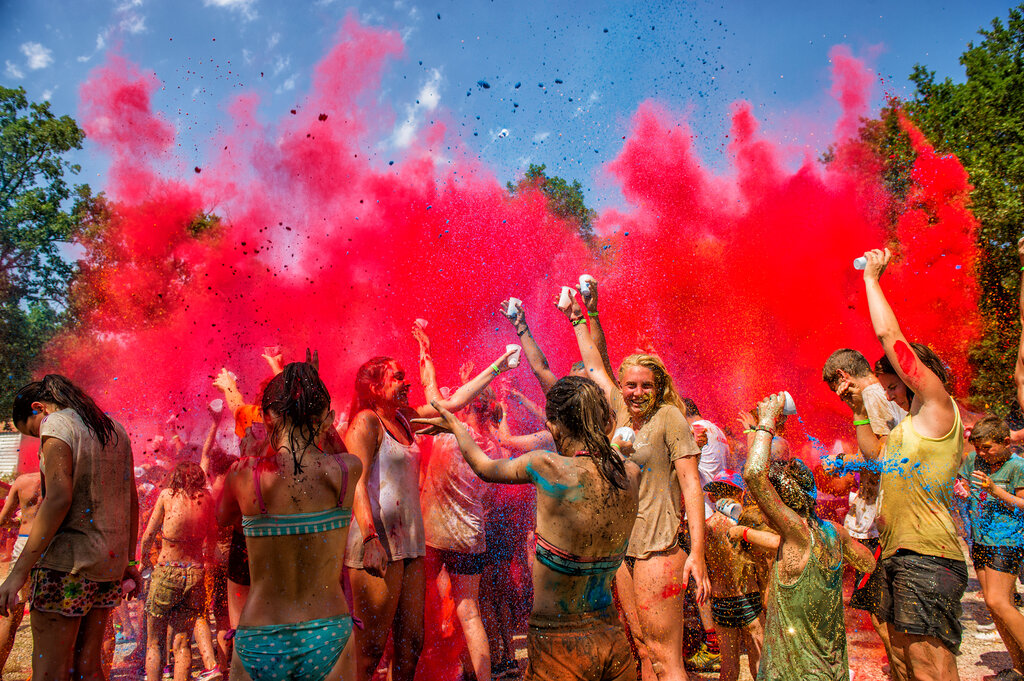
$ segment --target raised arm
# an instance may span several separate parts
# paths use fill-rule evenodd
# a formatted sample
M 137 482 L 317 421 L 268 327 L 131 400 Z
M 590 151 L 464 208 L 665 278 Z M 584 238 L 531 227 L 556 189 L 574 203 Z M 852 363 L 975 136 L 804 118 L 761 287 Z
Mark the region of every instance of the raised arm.
M 514 351 L 507 351 L 488 368 L 481 372 L 477 376 L 461 386 L 448 398 L 436 399 L 432 401 L 450 411 L 459 411 L 468 404 L 501 373 L 510 369 L 508 362 Z M 432 403 L 415 407 L 415 415 L 421 417 L 427 417 L 434 416 L 438 413 Z
M 525 484 L 535 482 L 530 474 L 530 465 L 534 457 L 534 452 L 512 459 L 491 459 L 477 444 L 464 424 L 447 409 L 436 401 L 433 406 L 440 416 L 414 419 L 413 423 L 428 427 L 424 434 L 450 433 L 455 436 L 465 459 L 478 477 L 487 482 L 509 484 Z
M 610 361 L 607 348 L 606 337 L 598 313 L 598 282 L 591 277 L 585 294 L 582 285 L 577 287 L 581 295 L 589 322 L 589 328 L 591 336 L 601 356 L 607 374 L 611 380 L 617 384 L 615 377 L 615 372 Z
M 218 425 L 215 420 L 208 430 L 206 438 L 205 438 L 200 460 L 200 466 L 209 481 L 210 478 L 211 460 L 212 449 L 215 442 Z
M 781 542 L 780 536 L 773 532 L 765 530 L 759 530 L 740 525 L 729 527 L 728 533 L 730 538 L 737 541 L 742 540 L 757 548 L 769 551 L 773 554 L 777 552 Z
M 428 402 L 441 399 L 436 378 L 436 370 L 430 352 L 430 341 L 424 330 L 418 323 L 414 323 L 412 333 L 418 344 L 419 350 L 419 370 L 421 383 L 424 389 L 426 398 Z
M 240 408 L 246 404 L 237 386 L 236 379 L 232 373 L 225 368 L 224 367 L 213 382 L 214 387 L 218 388 L 224 396 L 225 405 L 230 411 L 232 415 Z
M 875 433 L 876 424 L 885 422 L 885 415 L 877 412 L 884 407 L 877 402 L 866 404 L 863 398 L 862 390 L 855 385 L 851 380 L 844 378 L 837 385 L 834 391 L 839 398 L 850 408 L 859 450 L 867 460 L 876 460 L 881 452 L 888 434 L 888 427 L 883 435 Z
M 604 360 L 587 327 L 586 323 L 587 319 L 576 297 L 572 296 L 571 305 L 562 311 L 569 320 L 573 327 L 587 374 L 591 378 L 601 387 L 610 402 L 614 391 L 619 389 L 605 368 Z
M 866 253 L 867 265 L 864 271 L 864 280 L 872 325 L 886 355 L 899 376 L 921 401 L 919 413 L 915 414 L 915 428 L 926 437 L 943 437 L 949 432 L 956 420 L 955 407 L 941 380 L 921 362 L 906 339 L 880 285 L 880 279 L 891 258 L 891 251 L 875 249 Z
M 520 338 L 520 343 L 527 360 L 545 395 L 558 379 L 555 373 L 550 369 L 544 353 L 536 342 L 528 325 L 522 304 L 518 305 L 515 313 L 510 317 L 508 313 L 508 300 L 502 302 L 500 311 L 503 316 L 510 321 Z
M 535 416 L 542 422 L 546 421 L 546 417 L 545 410 L 521 392 L 513 387 L 508 391 L 515 396 L 517 401 L 526 409 Z
M 495 432 L 500 446 L 523 452 L 541 449 L 553 450 L 554 442 L 550 432 L 545 429 L 530 434 L 516 435 L 512 434 L 507 421 L 507 407 L 502 403 L 501 420 Z
M 363 534 L 364 550 L 363 565 L 369 574 L 382 578 L 387 565 L 387 555 L 377 534 L 373 518 L 367 485 L 383 434 L 381 422 L 371 410 L 365 410 L 352 417 L 353 421 L 345 435 L 344 441 L 347 451 L 359 459 L 362 469 L 354 494 L 352 512 Z
M 784 404 L 784 397 L 779 393 L 765 398 L 759 405 L 759 421 L 743 472 L 743 477 L 751 494 L 771 525 L 779 530 L 781 537 L 803 551 L 809 546 L 809 531 L 801 517 L 784 503 L 768 478 L 771 446 L 775 431 L 775 424 Z

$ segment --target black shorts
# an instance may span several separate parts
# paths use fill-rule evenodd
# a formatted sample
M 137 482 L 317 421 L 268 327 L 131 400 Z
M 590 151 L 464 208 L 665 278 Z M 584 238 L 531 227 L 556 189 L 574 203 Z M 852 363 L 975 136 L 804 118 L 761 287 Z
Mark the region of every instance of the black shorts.
M 854 588 L 849 603 L 849 607 L 878 615 L 878 611 L 881 600 L 883 585 L 881 571 L 877 569 L 869 575 L 864 587 L 857 588 L 866 573 L 854 571 Z M 874 553 L 879 544 L 879 538 L 869 538 L 857 540 Z
M 710 597 L 710 605 L 712 618 L 715 625 L 730 628 L 744 628 L 757 619 L 762 610 L 762 596 L 760 592 L 731 597 Z
M 227 576 L 229 580 L 239 585 L 250 586 L 250 578 L 247 547 L 245 541 L 245 537 L 241 532 L 235 531 L 232 535 L 230 547 L 228 555 L 227 572 Z
M 901 549 L 894 555 L 879 562 L 875 572 L 881 576 L 881 596 L 877 616 L 899 631 L 910 634 L 938 638 L 954 655 L 958 655 L 962 637 L 960 618 L 962 614 L 961 600 L 965 591 L 968 577 L 966 564 L 962 561 L 923 555 Z
M 437 562 L 443 564 L 449 574 L 468 575 L 481 575 L 485 565 L 485 554 L 472 554 L 446 550 L 428 546 L 427 551 L 435 553 Z
M 988 546 L 974 543 L 971 550 L 971 556 L 975 569 L 985 568 L 1004 573 L 1018 575 L 1024 563 L 1024 549 L 1018 546 Z

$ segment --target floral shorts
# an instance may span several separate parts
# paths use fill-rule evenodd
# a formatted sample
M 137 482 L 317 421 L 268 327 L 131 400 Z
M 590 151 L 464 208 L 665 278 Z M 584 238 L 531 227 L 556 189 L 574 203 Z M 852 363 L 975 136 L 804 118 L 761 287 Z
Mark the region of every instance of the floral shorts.
M 79 575 L 46 568 L 34 568 L 31 572 L 31 588 L 30 601 L 32 609 L 44 612 L 58 613 L 68 617 L 82 617 L 95 608 L 113 608 L 119 605 L 122 599 L 122 589 L 119 581 L 107 582 L 97 582 L 89 580 Z

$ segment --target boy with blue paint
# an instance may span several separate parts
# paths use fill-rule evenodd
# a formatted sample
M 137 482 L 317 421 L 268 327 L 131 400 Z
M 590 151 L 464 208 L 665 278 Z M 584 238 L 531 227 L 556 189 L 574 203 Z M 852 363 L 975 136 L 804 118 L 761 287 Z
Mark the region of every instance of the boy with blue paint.
M 969 438 L 976 451 L 967 456 L 959 472 L 960 477 L 970 482 L 969 512 L 971 521 L 973 543 L 971 555 L 986 604 L 1013 663 L 1013 668 L 1005 670 L 995 677 L 1000 680 L 1024 678 L 1024 617 L 1013 604 L 1014 585 L 1024 562 L 1024 550 L 1021 537 L 1024 533 L 1024 459 L 1011 455 L 1009 428 L 1004 420 L 988 414 L 977 422 Z

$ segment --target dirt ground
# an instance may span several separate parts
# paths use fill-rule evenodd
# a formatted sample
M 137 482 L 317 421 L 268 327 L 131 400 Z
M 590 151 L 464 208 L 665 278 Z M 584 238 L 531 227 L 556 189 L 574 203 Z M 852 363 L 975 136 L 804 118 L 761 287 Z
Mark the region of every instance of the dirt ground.
M 1009 658 L 999 638 L 978 639 L 979 634 L 990 637 L 992 632 L 979 632 L 978 626 L 991 623 L 974 571 L 969 565 L 970 579 L 963 603 L 963 618 L 964 632 L 962 648 L 958 663 L 961 679 L 965 681 L 980 681 L 1011 665 Z M 853 681 L 869 681 L 887 678 L 882 669 L 886 662 L 883 648 L 865 614 L 847 608 L 846 615 L 849 654 Z M 29 678 L 31 649 L 31 634 L 27 615 L 17 635 L 14 649 L 3 672 L 4 681 L 24 681 Z M 123 657 L 131 653 L 137 644 L 132 639 L 117 644 L 112 680 L 134 681 L 143 679 L 144 675 L 137 669 L 130 670 L 120 663 Z M 719 677 L 717 673 L 697 675 L 691 674 L 691 678 L 710 681 Z M 752 678 L 746 668 L 745 659 L 741 679 L 748 681 Z M 201 665 L 194 664 L 194 676 L 199 673 Z M 848 598 L 851 579 L 847 579 L 846 592 Z M 524 644 L 523 637 L 516 637 L 520 644 Z M 520 650 L 519 657 L 525 657 L 525 650 Z M 0 574 L 5 568 L 0 565 Z

